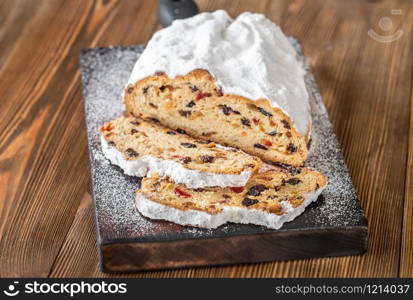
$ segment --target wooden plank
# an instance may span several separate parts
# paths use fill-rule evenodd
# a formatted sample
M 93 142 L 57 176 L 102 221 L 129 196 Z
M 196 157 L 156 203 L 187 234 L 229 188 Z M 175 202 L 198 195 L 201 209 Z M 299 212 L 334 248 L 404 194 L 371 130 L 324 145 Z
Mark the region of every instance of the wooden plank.
M 96 233 L 94 221 L 92 199 L 90 193 L 85 193 L 81 201 L 72 224 L 60 251 L 59 256 L 51 269 L 50 277 L 76 277 L 80 276 L 84 277 L 88 277 L 99 272 L 98 258 L 96 246 Z M 76 260 L 79 262 L 79 258 L 81 262 L 76 264 Z M 84 247 L 79 247 L 82 243 Z
M 2 116 L 0 141 L 1 165 L 0 206 L 1 210 L 0 235 L 0 276 L 47 276 L 51 264 L 71 223 L 79 201 L 79 183 L 85 185 L 88 179 L 83 172 L 87 171 L 86 152 L 85 146 L 74 141 L 85 139 L 85 135 L 82 129 L 82 107 L 80 101 L 67 101 L 75 95 L 80 98 L 80 89 L 74 89 L 69 80 L 62 80 L 53 94 L 44 93 L 64 58 L 67 54 L 87 17 L 90 7 L 66 1 L 37 2 L 38 8 L 16 37 L 12 51 L 1 70 L 0 90 L 3 96 L 0 111 Z M 61 10 L 65 11 L 65 17 L 58 16 Z M 78 72 L 72 65 L 72 72 Z M 75 112 L 65 115 L 65 111 Z
M 363 257 L 355 257 L 325 261 L 296 262 L 283 265 L 283 273 L 275 271 L 274 276 L 397 276 L 399 255 L 404 186 L 403 180 L 406 169 L 408 113 L 406 109 L 410 92 L 411 68 L 411 57 L 406 54 L 412 51 L 412 39 L 407 36 L 397 41 L 387 44 L 376 42 L 367 35 L 367 29 L 372 28 L 378 31 L 377 24 L 381 16 L 395 7 L 401 9 L 403 14 L 395 25 L 407 33 L 413 8 L 406 1 L 389 3 L 385 2 L 370 4 L 366 3 L 356 6 L 354 1 L 345 4 L 339 9 L 335 2 L 330 2 L 314 14 L 304 9 L 299 22 L 312 25 L 304 28 L 304 50 L 310 61 L 343 149 L 349 169 L 368 219 L 370 232 L 368 253 Z M 287 24 L 294 22 L 294 18 L 288 18 Z
M 412 74 L 411 90 L 410 95 L 411 95 L 410 102 L 410 120 L 408 161 L 407 165 L 406 176 L 406 188 L 404 206 L 403 224 L 402 233 L 402 239 L 401 254 L 399 270 L 399 277 L 413 277 L 413 205 L 413 72 Z M 411 70 L 413 70 L 413 65 L 410 66 Z
M 1 70 L 0 90 L 4 98 L 0 110 L 2 117 L 1 127 L 0 202 L 1 215 L 0 228 L 0 276 L 47 276 L 72 222 L 80 200 L 82 196 L 88 188 L 89 177 L 83 107 L 80 85 L 80 75 L 77 63 L 80 49 L 86 47 L 95 47 L 100 43 L 106 43 L 103 33 L 107 36 L 117 36 L 118 40 L 112 38 L 112 42 L 118 44 L 133 39 L 134 34 L 154 31 L 150 26 L 142 30 L 126 30 L 131 26 L 137 25 L 131 20 L 132 14 L 120 2 L 62 1 L 38 1 L 39 8 L 14 42 L 14 52 L 7 58 L 6 64 Z M 142 2 L 130 1 L 128 8 L 135 12 L 142 6 Z M 154 3 L 139 11 L 145 16 L 149 9 L 153 9 Z M 125 23 L 119 24 L 117 17 L 121 18 L 126 15 Z M 122 14 L 118 14 L 122 6 Z M 118 36 L 114 30 L 119 30 Z

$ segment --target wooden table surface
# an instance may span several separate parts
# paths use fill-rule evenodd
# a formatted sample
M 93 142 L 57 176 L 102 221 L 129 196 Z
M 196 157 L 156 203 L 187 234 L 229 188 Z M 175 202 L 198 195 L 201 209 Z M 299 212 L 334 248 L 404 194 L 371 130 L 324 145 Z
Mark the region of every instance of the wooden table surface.
M 173 270 L 114 275 L 103 274 L 99 269 L 93 213 L 89 182 L 90 178 L 78 57 L 80 49 L 99 46 L 144 44 L 158 28 L 156 13 L 157 1 L 148 0 L 136 1 L 1 0 L 0 5 L 0 257 L 0 276 L 85 277 L 131 276 L 136 277 L 355 277 L 413 277 L 413 80 L 413 1 L 314 0 L 306 1 L 247 1 L 197 0 L 201 11 L 212 11 L 224 7 L 233 17 L 244 11 L 261 12 L 282 27 L 286 34 L 298 37 L 315 76 L 339 140 L 362 205 L 369 221 L 368 252 L 361 256 L 300 260 L 296 261 Z M 368 35 L 369 28 L 386 39 L 400 31 L 401 38 L 391 42 L 379 42 Z

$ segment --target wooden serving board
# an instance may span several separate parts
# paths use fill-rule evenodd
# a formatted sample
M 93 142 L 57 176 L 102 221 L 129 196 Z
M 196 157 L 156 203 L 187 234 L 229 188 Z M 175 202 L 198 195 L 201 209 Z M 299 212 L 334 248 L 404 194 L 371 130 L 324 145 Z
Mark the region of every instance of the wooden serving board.
M 367 222 L 358 200 L 333 129 L 313 78 L 307 66 L 306 82 L 311 101 L 313 124 L 313 131 L 309 157 L 305 165 L 315 168 L 326 175 L 328 179 L 328 185 L 318 200 L 309 206 L 302 215 L 278 230 L 253 225 L 227 224 L 215 229 L 202 229 L 191 227 L 185 227 L 165 221 L 154 221 L 141 216 L 134 206 L 134 192 L 140 184 L 140 178 L 125 176 L 119 168 L 111 165 L 105 158 L 101 150 L 98 130 L 103 123 L 119 116 L 123 113 L 121 93 L 136 60 L 145 46 L 132 46 L 88 49 L 82 52 L 80 62 L 84 96 L 93 193 L 98 241 L 102 270 L 106 272 L 115 272 L 184 267 L 298 259 L 303 258 L 337 256 L 361 254 L 367 250 Z M 301 60 L 305 63 L 299 44 L 295 39 L 290 40 L 297 50 Z

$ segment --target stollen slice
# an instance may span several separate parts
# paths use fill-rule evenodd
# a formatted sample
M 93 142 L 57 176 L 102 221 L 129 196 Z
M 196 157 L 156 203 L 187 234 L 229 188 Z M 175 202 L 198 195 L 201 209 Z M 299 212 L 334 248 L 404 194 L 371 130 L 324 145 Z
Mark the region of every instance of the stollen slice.
M 121 117 L 104 124 L 101 128 L 101 138 L 102 150 L 107 159 L 113 164 L 119 166 L 127 175 L 143 177 L 154 172 L 162 176 L 168 176 L 177 183 L 184 184 L 190 188 L 199 188 L 211 186 L 244 186 L 252 175 L 259 170 L 262 164 L 261 160 L 238 150 L 221 147 L 212 142 L 192 138 L 181 131 L 177 131 L 166 128 L 153 121 L 147 121 L 131 117 Z
M 228 222 L 260 225 L 275 229 L 281 228 L 284 223 L 292 220 L 302 213 L 311 202 L 315 201 L 326 186 L 326 178 L 319 172 L 306 168 L 295 168 L 292 173 L 279 169 L 273 169 L 253 175 L 245 187 L 217 187 L 197 189 L 192 189 L 182 184 L 177 183 L 169 178 L 161 177 L 155 174 L 142 180 L 141 188 L 136 191 L 136 206 L 140 213 L 148 218 L 166 220 L 179 224 L 207 228 L 215 228 Z

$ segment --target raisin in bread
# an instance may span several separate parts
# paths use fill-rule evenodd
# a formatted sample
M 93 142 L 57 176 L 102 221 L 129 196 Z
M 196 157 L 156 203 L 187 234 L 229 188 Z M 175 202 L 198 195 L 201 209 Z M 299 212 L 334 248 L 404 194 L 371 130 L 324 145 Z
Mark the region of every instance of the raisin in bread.
M 235 95 L 228 95 L 218 88 L 210 74 L 204 70 L 194 70 L 186 75 L 170 78 L 164 73 L 158 73 L 138 81 L 134 84 L 127 86 L 124 98 L 126 108 L 132 115 L 144 118 L 154 118 L 163 124 L 173 129 L 183 131 L 199 139 L 211 140 L 227 146 L 235 147 L 258 157 L 267 162 L 272 163 L 276 162 L 294 166 L 302 166 L 307 156 L 307 150 L 305 138 L 297 132 L 290 118 L 278 108 L 272 107 L 266 99 L 255 101 Z
M 105 155 L 112 163 L 121 167 L 127 175 L 144 176 L 149 172 L 153 172 L 170 177 L 175 181 L 193 188 L 208 186 L 226 186 L 230 185 L 241 186 L 245 185 L 251 175 L 261 167 L 261 161 L 257 158 L 237 150 L 221 148 L 212 142 L 194 139 L 184 134 L 171 130 L 153 122 L 146 121 L 130 117 L 121 117 L 105 124 L 101 129 L 102 149 Z
M 271 228 L 278 229 L 286 222 L 290 221 L 302 213 L 307 205 L 316 200 L 326 185 L 326 179 L 322 174 L 307 168 L 296 168 L 293 173 L 275 169 L 253 175 L 245 187 L 216 187 L 200 189 L 191 189 L 181 184 L 177 184 L 168 178 L 161 178 L 155 174 L 142 180 L 141 188 L 137 190 L 136 203 L 137 208 L 144 216 L 154 219 L 162 219 L 185 225 L 209 228 L 215 228 L 228 222 L 262 225 Z

